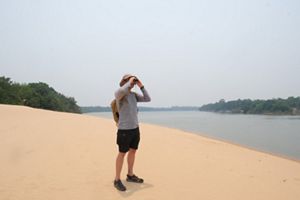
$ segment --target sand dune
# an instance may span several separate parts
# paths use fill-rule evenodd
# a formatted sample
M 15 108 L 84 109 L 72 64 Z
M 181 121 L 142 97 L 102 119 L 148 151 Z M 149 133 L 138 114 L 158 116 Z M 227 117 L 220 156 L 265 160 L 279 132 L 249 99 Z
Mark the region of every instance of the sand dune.
M 216 200 L 221 199 L 252 200 L 281 199 L 296 200 L 300 199 L 300 163 L 215 140 L 177 130 L 145 124 L 141 124 L 142 139 L 136 162 L 136 174 L 144 178 L 146 183 L 140 185 L 124 182 L 129 190 L 124 193 L 116 191 L 112 184 L 114 176 L 114 162 L 117 151 L 115 140 L 116 128 L 112 120 L 104 119 L 88 116 L 48 111 L 19 106 L 0 105 L 0 200 L 64 200 L 68 199 L 77 200 L 141 199 L 142 200 L 208 199 Z M 123 169 L 123 178 L 126 174 L 126 165 Z

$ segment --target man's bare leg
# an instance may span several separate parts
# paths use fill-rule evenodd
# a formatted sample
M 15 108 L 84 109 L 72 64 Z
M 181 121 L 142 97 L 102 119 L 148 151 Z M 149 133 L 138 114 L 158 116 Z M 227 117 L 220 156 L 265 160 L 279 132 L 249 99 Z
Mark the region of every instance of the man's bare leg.
M 135 173 L 133 173 L 133 169 L 135 158 L 136 150 L 134 149 L 130 149 L 128 153 L 127 159 L 128 165 L 128 175 L 131 176 Z
M 120 176 L 123 164 L 124 158 L 126 154 L 126 153 L 119 152 L 119 153 L 116 159 L 116 173 L 115 180 L 120 180 Z

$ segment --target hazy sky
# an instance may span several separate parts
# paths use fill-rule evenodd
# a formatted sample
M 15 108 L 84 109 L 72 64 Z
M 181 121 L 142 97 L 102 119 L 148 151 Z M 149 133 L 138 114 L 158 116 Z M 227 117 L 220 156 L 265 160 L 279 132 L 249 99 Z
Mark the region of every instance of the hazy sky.
M 241 98 L 262 99 L 277 97 L 300 96 L 300 0 L 294 0 L 187 0 L 153 0 L 149 1 L 135 0 L 80 0 L 0 0 L 0 76 L 7 76 L 18 82 L 24 83 L 41 81 L 46 83 L 65 95 L 74 97 L 80 106 L 93 105 L 109 105 L 121 77 L 125 73 L 135 73 L 144 83 L 152 98 L 152 102 L 144 106 L 200 105 L 224 99 L 229 100 Z

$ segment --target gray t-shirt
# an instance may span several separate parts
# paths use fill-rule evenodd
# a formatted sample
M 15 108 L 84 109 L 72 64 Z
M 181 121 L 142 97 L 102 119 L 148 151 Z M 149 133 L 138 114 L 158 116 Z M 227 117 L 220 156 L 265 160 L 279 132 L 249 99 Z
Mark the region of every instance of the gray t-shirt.
M 130 83 L 128 80 L 128 82 L 118 89 L 115 93 L 115 97 L 116 97 L 119 115 L 118 129 L 123 130 L 134 129 L 138 127 L 138 113 L 137 102 L 147 102 L 151 101 L 151 99 L 148 93 L 145 88 L 141 89 L 143 95 L 138 94 L 130 91 Z

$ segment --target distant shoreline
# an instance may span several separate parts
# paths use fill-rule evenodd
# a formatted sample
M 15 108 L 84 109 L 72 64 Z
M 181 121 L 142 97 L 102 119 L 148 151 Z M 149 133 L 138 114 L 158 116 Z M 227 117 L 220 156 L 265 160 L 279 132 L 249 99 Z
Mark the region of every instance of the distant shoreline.
M 291 116 L 300 116 L 300 97 L 289 97 L 286 99 L 279 98 L 275 99 L 263 100 L 240 99 L 226 102 L 223 98 L 218 102 L 204 105 L 200 106 L 182 106 L 160 107 L 146 107 L 142 106 L 138 107 L 139 111 L 195 111 L 199 111 L 229 114 L 254 114 L 259 115 L 286 116 L 284 115 Z M 99 112 L 111 112 L 111 108 L 108 106 L 81 106 L 80 109 L 82 113 Z
M 300 116 L 300 113 L 295 114 L 283 113 L 263 113 L 259 114 L 253 113 L 243 113 L 229 112 L 225 112 L 207 111 L 202 111 L 198 109 L 181 109 L 163 108 L 157 108 L 153 107 L 141 108 L 139 106 L 139 112 L 184 112 L 189 111 L 204 112 L 220 114 L 224 114 L 241 115 L 258 115 L 277 116 Z M 103 109 L 99 110 L 98 109 L 86 112 L 82 112 L 82 114 L 91 113 L 99 113 L 111 112 L 111 111 L 110 107 L 100 107 Z
M 163 107 L 146 107 L 140 106 L 138 107 L 139 111 L 144 112 L 148 112 L 165 111 L 199 111 L 199 107 L 193 106 L 181 106 Z M 99 112 L 111 112 L 111 108 L 106 106 L 88 106 L 86 107 L 80 107 L 82 113 Z
M 238 114 L 243 115 L 260 115 L 275 116 L 300 116 L 300 113 L 295 114 L 289 113 L 246 113 L 230 112 L 224 112 L 208 111 L 199 111 L 202 112 L 216 113 L 219 114 L 230 114 L 234 115 Z
M 241 99 L 230 101 L 226 101 L 222 99 L 218 102 L 204 105 L 199 108 L 200 111 L 205 111 L 223 113 L 227 113 L 250 114 L 254 114 L 277 115 L 300 115 L 300 97 L 289 97 L 286 99 L 279 98 L 275 99 L 261 100 Z

